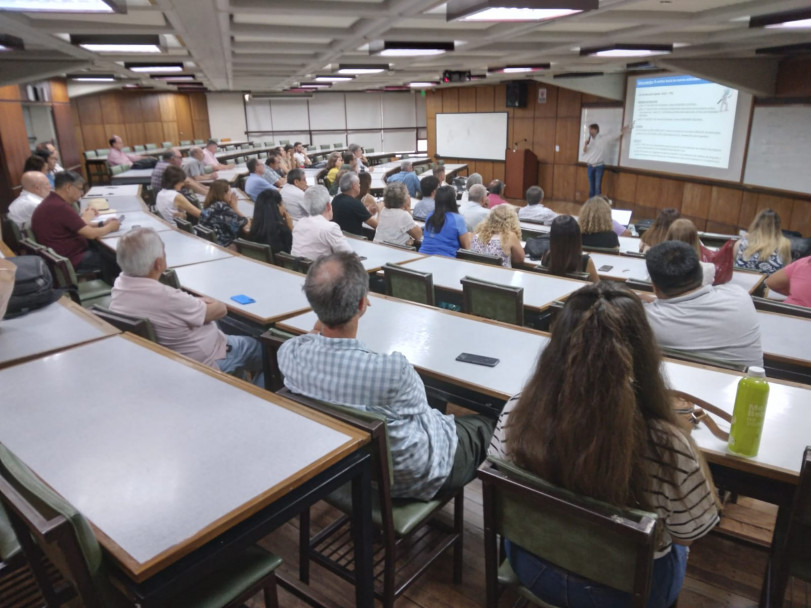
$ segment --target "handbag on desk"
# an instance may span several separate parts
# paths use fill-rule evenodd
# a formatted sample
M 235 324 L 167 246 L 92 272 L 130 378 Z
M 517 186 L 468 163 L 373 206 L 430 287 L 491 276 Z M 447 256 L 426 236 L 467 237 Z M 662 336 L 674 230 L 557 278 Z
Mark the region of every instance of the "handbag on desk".
M 690 433 L 692 429 L 702 424 L 707 427 L 715 437 L 724 441 L 729 441 L 729 432 L 721 429 L 710 414 L 714 415 L 730 424 L 733 417 L 725 411 L 697 397 L 681 391 L 671 390 L 674 400 L 674 409 L 681 427 L 686 433 Z

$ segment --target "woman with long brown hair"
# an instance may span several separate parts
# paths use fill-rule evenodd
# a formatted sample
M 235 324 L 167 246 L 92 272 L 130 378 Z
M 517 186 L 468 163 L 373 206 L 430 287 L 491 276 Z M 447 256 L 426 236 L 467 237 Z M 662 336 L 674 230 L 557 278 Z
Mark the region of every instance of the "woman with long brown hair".
M 216 179 L 211 185 L 203 205 L 203 210 L 198 224 L 215 231 L 218 244 L 226 248 L 242 233 L 249 233 L 251 220 L 243 216 L 238 207 L 236 193 L 231 190 L 228 182 L 223 179 Z
M 661 357 L 639 297 L 621 284 L 604 281 L 578 289 L 569 299 L 554 326 L 552 336 L 524 390 L 505 405 L 490 446 L 490 455 L 508 459 L 557 486 L 623 508 L 635 508 L 657 513 L 660 521 L 648 608 L 665 608 L 675 601 L 684 578 L 689 543 L 707 533 L 718 521 L 717 500 L 694 442 L 682 432 L 674 415 L 672 400 L 660 371 Z M 630 596 L 572 575 L 507 541 L 508 558 L 520 581 L 542 599 L 557 606 L 626 606 Z
M 680 212 L 674 208 L 665 208 L 660 211 L 650 228 L 643 233 L 640 240 L 640 252 L 644 253 L 652 247 L 666 240 L 666 235 L 668 230 L 673 222 L 680 218 Z
M 590 281 L 595 282 L 600 280 L 594 263 L 590 256 L 582 252 L 581 232 L 577 222 L 571 215 L 559 215 L 552 221 L 550 229 L 549 248 L 544 254 L 540 263 L 553 274 L 560 276 L 576 272 L 588 272 Z
M 736 267 L 758 271 L 770 275 L 791 262 L 791 243 L 781 232 L 781 220 L 777 212 L 771 209 L 764 209 L 759 213 L 750 226 L 746 234 L 735 244 L 733 252 Z

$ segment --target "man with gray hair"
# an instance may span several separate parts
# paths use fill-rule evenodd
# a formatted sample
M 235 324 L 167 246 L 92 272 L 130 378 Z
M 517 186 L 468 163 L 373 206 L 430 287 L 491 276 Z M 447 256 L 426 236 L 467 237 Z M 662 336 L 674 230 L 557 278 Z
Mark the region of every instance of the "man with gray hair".
M 357 173 L 372 172 L 375 168 L 367 166 L 368 160 L 364 156 L 362 147 L 358 144 L 349 144 L 348 150 L 356 160 L 357 164 Z
M 278 351 L 278 363 L 288 389 L 312 398 L 376 413 L 386 417 L 393 467 L 392 496 L 426 500 L 454 492 L 475 478 L 477 466 L 483 461 L 496 421 L 477 415 L 456 418 L 429 407 L 423 382 L 405 356 L 398 352 L 387 354 L 373 352 L 357 338 L 359 321 L 370 305 L 368 297 L 368 276 L 359 258 L 354 254 L 339 253 L 322 258 L 313 264 L 306 277 L 304 288 L 306 296 L 318 318 L 314 332 L 286 341 Z
M 333 221 L 339 225 L 342 231 L 363 237 L 363 222 L 373 228 L 377 227 L 377 217 L 372 215 L 359 198 L 361 186 L 358 174 L 351 172 L 346 172 L 339 178 L 339 187 L 340 193 L 336 195 L 332 201 Z
M 544 196 L 544 191 L 538 186 L 531 186 L 526 190 L 525 197 L 527 205 L 518 210 L 519 219 L 539 223 L 549 226 L 558 214 L 542 204 Z
M 489 201 L 487 189 L 481 184 L 474 184 L 468 191 L 468 200 L 470 204 L 464 211 L 463 215 L 468 231 L 474 232 L 479 224 L 486 219 L 489 214 Z
M 301 218 L 294 226 L 292 234 L 293 239 L 291 253 L 294 256 L 315 260 L 322 256 L 341 251 L 352 252 L 351 248 L 338 225 L 332 221 L 333 215 L 329 192 L 324 186 L 318 185 L 307 188 L 304 194 L 304 202 L 311 215 Z
M 386 179 L 386 183 L 401 182 L 405 184 L 408 189 L 410 196 L 415 198 L 420 190 L 420 180 L 414 171 L 412 162 L 408 160 L 402 160 L 400 168 L 400 172 L 390 176 Z
M 309 212 L 304 201 L 306 191 L 308 187 L 305 171 L 299 168 L 295 168 L 288 172 L 286 177 L 287 183 L 281 188 L 280 192 L 284 206 L 294 223 L 304 217 L 308 216 Z
M 198 146 L 193 146 L 188 150 L 189 162 L 183 163 L 183 167 L 189 177 L 198 181 L 207 180 L 212 180 L 217 179 L 218 175 L 216 171 L 206 173 L 208 166 L 204 161 L 204 151 Z
M 215 321 L 226 316 L 227 310 L 223 302 L 207 297 L 198 298 L 159 282 L 160 276 L 167 268 L 164 245 L 158 233 L 150 228 L 136 228 L 122 235 L 117 246 L 116 257 L 122 272 L 114 282 L 110 310 L 117 313 L 149 319 L 161 345 L 215 369 L 234 374 L 243 370 L 254 373 L 254 384 L 264 387 L 261 346 L 256 337 L 225 335 L 218 327 Z

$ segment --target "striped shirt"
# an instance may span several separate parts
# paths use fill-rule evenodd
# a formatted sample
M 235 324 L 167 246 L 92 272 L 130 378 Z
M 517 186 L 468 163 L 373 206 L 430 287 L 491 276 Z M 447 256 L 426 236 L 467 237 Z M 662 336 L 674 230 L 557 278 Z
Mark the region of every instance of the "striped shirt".
M 690 442 L 680 433 L 663 423 L 654 421 L 649 436 L 649 452 L 645 459 L 649 474 L 649 485 L 646 489 L 647 500 L 663 524 L 654 558 L 660 558 L 669 552 L 674 538 L 688 543 L 708 533 L 719 522 L 719 516 L 710 485 L 711 480 L 705 478 Z M 497 423 L 488 452 L 489 456 L 510 460 L 507 442 L 506 425 L 511 411 L 517 403 L 520 395 L 516 395 L 507 402 Z M 657 456 L 657 451 L 669 454 L 665 461 L 672 460 L 672 464 L 664 461 Z
M 352 407 L 382 415 L 386 418 L 393 468 L 392 496 L 430 500 L 442 486 L 451 471 L 458 440 L 453 416 L 445 415 L 429 406 L 422 381 L 405 356 L 398 352 L 387 354 L 374 353 L 357 339 L 327 338 L 318 334 L 308 334 L 286 341 L 280 348 L 278 354 L 279 367 L 285 378 L 285 386 L 292 391 L 319 400 Z

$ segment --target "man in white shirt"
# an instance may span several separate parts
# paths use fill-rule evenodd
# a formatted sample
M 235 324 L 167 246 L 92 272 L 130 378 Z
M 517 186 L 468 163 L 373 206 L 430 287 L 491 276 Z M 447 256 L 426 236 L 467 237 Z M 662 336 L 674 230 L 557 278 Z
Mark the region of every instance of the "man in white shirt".
M 527 203 L 526 207 L 521 207 L 518 211 L 519 219 L 550 225 L 554 219 L 558 214 L 543 205 L 544 191 L 538 186 L 532 186 L 526 190 L 525 198 Z
M 587 168 L 589 183 L 589 198 L 601 193 L 601 186 L 605 165 L 607 148 L 612 143 L 618 140 L 631 130 L 631 125 L 627 125 L 618 134 L 610 135 L 603 135 L 599 134 L 600 128 L 598 124 L 594 123 L 589 126 L 589 137 L 586 141 L 583 149 L 584 159 L 587 164 Z
M 294 156 L 300 168 L 306 167 L 312 164 L 311 160 L 304 150 L 302 142 L 295 142 L 294 147 Z
M 301 218 L 295 225 L 293 231 L 293 240 L 291 252 L 293 256 L 315 260 L 322 256 L 341 251 L 348 252 L 353 251 L 338 225 L 332 221 L 332 211 L 329 192 L 324 186 L 316 185 L 307 189 L 304 196 L 304 202 L 310 213 L 308 217 Z
M 110 148 L 106 159 L 109 166 L 114 166 L 126 164 L 131 164 L 138 160 L 142 159 L 143 157 L 139 155 L 124 152 L 123 149 L 124 146 L 122 138 L 116 135 L 109 139 Z
M 29 171 L 22 175 L 21 180 L 22 192 L 10 205 L 8 211 L 8 217 L 19 227 L 21 231 L 30 225 L 32 215 L 39 204 L 51 192 L 51 185 L 47 176 L 43 173 L 39 171 Z
M 290 216 L 295 224 L 301 218 L 309 216 L 309 211 L 305 205 L 305 192 L 308 188 L 305 172 L 301 169 L 297 168 L 289 171 L 287 175 L 287 183 L 281 188 L 280 192 L 284 206 Z
M 220 163 L 216 156 L 218 145 L 217 140 L 209 139 L 203 151 L 203 159 L 204 164 L 209 165 L 216 171 L 235 168 L 235 164 L 224 164 Z
M 737 364 L 763 366 L 763 356 L 758 318 L 751 297 L 743 288 L 732 284 L 702 286 L 703 272 L 697 253 L 689 244 L 678 241 L 666 241 L 650 249 L 646 255 L 646 265 L 658 300 L 645 305 L 648 319 L 655 336 L 662 347 L 675 349 Z
M 489 214 L 489 201 L 487 189 L 481 184 L 475 184 L 468 190 L 468 200 L 470 204 L 463 213 L 463 217 L 466 225 L 469 232 L 474 232 L 480 223 L 486 219 Z

